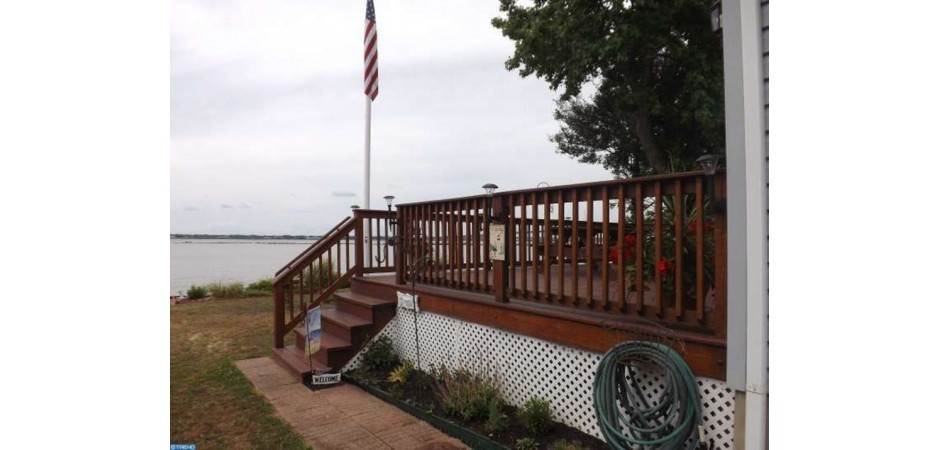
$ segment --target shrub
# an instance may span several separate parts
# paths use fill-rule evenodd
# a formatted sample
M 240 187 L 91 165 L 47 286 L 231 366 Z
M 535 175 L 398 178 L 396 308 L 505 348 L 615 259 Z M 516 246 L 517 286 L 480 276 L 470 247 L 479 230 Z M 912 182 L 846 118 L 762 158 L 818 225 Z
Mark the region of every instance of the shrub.
M 361 360 L 361 365 L 365 370 L 380 369 L 387 369 L 394 365 L 398 359 L 391 341 L 387 336 L 381 336 L 371 342 L 363 352 Z
M 536 440 L 532 438 L 525 438 L 519 439 L 516 441 L 515 450 L 534 450 L 538 449 L 538 444 Z
M 206 297 L 208 294 L 206 288 L 201 286 L 193 285 L 187 290 L 187 299 L 200 299 Z
M 413 364 L 409 361 L 405 361 L 392 371 L 388 376 L 387 381 L 401 384 L 405 383 L 408 379 L 409 375 L 413 372 L 414 368 Z
M 585 450 L 588 448 L 579 442 L 575 441 L 568 441 L 563 439 L 554 442 L 550 448 L 550 450 Z
M 504 403 L 497 385 L 486 378 L 474 375 L 465 369 L 458 369 L 452 373 L 446 370 L 442 371 L 442 381 L 440 385 L 438 394 L 446 413 L 467 421 L 486 418 L 490 402 L 497 402 Z
M 249 284 L 246 289 L 250 291 L 264 292 L 269 293 L 273 292 L 273 278 L 266 278 Z
M 553 425 L 553 414 L 548 401 L 538 397 L 532 397 L 518 410 L 517 415 L 523 426 L 531 433 L 538 434 L 547 430 Z
M 494 398 L 488 403 L 487 419 L 484 425 L 484 429 L 489 433 L 499 433 L 507 428 L 507 417 L 505 413 L 503 413 L 503 404 L 498 398 Z
M 244 285 L 239 282 L 229 283 L 227 284 L 219 282 L 215 282 L 205 286 L 213 297 L 222 298 L 235 298 L 244 297 Z

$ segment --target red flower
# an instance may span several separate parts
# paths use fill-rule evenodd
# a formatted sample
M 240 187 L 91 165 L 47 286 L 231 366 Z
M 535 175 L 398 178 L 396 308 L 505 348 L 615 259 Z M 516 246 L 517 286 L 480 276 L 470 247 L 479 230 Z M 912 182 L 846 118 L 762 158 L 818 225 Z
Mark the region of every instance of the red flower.
M 714 225 L 712 221 L 710 219 L 709 221 L 705 221 L 704 228 L 705 232 L 709 232 L 713 231 L 714 227 Z
M 636 242 L 636 236 L 632 234 L 625 236 L 625 245 L 630 246 L 635 246 Z
M 668 269 L 667 262 L 666 260 L 660 260 L 657 266 L 658 271 L 663 274 L 665 274 L 666 273 Z

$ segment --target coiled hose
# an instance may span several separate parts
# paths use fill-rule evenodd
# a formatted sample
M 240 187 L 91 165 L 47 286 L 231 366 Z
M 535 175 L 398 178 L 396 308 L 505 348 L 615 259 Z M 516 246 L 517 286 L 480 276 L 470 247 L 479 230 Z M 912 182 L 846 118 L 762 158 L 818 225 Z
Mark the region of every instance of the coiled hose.
M 697 448 L 699 436 L 696 429 L 701 420 L 700 401 L 696 377 L 680 355 L 664 344 L 644 341 L 628 341 L 615 346 L 604 355 L 598 367 L 594 383 L 594 407 L 602 433 L 609 446 L 614 449 L 643 448 L 666 449 Z M 664 373 L 664 389 L 657 398 L 649 400 L 641 390 L 635 374 L 637 369 L 648 369 L 657 365 Z

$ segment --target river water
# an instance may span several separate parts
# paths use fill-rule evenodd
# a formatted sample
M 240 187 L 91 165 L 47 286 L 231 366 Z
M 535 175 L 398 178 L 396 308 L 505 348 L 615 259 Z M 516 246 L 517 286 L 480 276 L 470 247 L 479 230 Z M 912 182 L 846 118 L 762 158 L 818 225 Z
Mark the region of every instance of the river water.
M 202 285 L 214 282 L 241 282 L 246 285 L 264 278 L 273 277 L 275 272 L 311 245 L 315 241 L 271 240 L 246 240 L 170 239 L 170 248 L 171 264 L 170 295 L 186 292 L 192 284 Z

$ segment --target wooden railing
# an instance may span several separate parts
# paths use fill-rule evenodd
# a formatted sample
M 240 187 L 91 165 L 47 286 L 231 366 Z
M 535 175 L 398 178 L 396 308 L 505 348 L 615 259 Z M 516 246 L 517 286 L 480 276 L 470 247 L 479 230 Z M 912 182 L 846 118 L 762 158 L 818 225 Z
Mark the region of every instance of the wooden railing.
M 505 192 L 490 197 L 480 196 L 398 205 L 402 260 L 396 270 L 400 284 L 409 280 L 461 290 L 494 294 L 496 301 L 524 300 L 653 320 L 673 328 L 700 331 L 721 337 L 725 332 L 725 219 L 720 207 L 724 194 L 724 172 L 710 176 L 700 171 L 667 175 Z M 504 224 L 506 232 L 505 261 L 490 261 L 488 223 Z
M 388 227 L 389 221 L 394 215 L 386 211 L 354 210 L 354 217 L 347 217 L 307 249 L 275 273 L 274 282 L 274 348 L 284 348 L 284 338 L 291 330 L 302 322 L 306 311 L 320 304 L 338 289 L 347 285 L 353 276 L 366 273 L 389 272 L 394 271 L 394 253 L 387 245 L 389 234 Z

